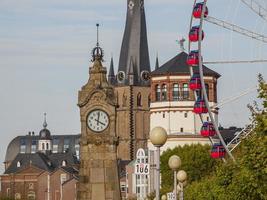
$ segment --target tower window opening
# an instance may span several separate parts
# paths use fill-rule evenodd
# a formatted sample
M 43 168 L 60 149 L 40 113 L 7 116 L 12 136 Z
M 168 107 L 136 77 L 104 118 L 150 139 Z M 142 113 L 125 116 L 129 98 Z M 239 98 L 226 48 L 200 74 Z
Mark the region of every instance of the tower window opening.
M 189 98 L 189 92 L 188 83 L 184 83 L 183 86 L 183 91 L 182 96 L 183 100 L 188 100 Z
M 186 113 L 188 112 L 184 113 L 184 117 L 187 118 L 188 117 L 188 113 Z
M 164 84 L 162 86 L 162 101 L 166 101 L 167 99 L 167 86 L 168 85 Z
M 142 97 L 140 91 L 137 96 L 137 106 L 140 107 L 142 106 Z
M 165 118 L 165 111 L 163 114 L 163 118 Z
M 160 85 L 157 85 L 156 88 L 156 101 L 160 101 L 161 99 L 161 89 Z
M 173 101 L 178 101 L 179 99 L 179 85 L 180 84 L 176 83 L 174 84 L 173 85 Z
M 42 143 L 42 150 L 45 150 L 45 143 Z

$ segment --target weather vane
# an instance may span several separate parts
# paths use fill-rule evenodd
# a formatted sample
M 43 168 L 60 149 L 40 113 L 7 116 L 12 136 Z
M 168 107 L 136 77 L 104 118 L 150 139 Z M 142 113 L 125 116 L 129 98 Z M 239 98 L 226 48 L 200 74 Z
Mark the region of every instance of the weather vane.
M 186 38 L 181 38 L 183 39 L 177 40 L 175 41 L 179 44 L 181 52 L 184 52 L 185 50 L 184 44 L 186 40 L 184 39 Z

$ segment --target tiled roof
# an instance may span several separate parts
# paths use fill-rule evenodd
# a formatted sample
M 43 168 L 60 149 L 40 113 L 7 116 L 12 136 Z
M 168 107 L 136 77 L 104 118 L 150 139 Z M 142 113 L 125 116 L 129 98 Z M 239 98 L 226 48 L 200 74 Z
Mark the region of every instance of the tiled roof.
M 173 58 L 151 73 L 152 77 L 154 76 L 163 75 L 190 75 L 189 67 L 186 62 L 188 54 L 184 52 L 181 53 L 177 55 Z M 217 78 L 221 77 L 219 76 L 221 75 L 205 66 L 203 66 L 203 70 L 204 76 L 212 76 Z M 199 71 L 197 67 L 193 67 L 193 70 L 195 73 L 199 73 Z

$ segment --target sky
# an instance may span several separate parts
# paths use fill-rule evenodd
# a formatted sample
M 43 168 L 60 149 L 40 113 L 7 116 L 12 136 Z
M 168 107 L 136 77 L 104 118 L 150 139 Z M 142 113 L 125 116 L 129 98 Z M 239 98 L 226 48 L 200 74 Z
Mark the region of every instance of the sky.
M 124 30 L 126 11 L 126 0 L 45 0 L 0 0 L 0 124 L 1 135 L 0 148 L 0 162 L 3 162 L 8 143 L 15 137 L 19 135 L 26 135 L 29 131 L 33 131 L 37 134 L 41 130 L 43 121 L 43 113 L 47 113 L 48 128 L 52 134 L 80 134 L 79 110 L 77 106 L 77 95 L 80 88 L 87 82 L 91 51 L 96 43 L 96 31 L 95 24 L 100 22 L 100 44 L 105 51 L 104 66 L 109 67 L 109 62 L 113 54 L 116 68 L 118 64 L 120 48 Z M 154 68 L 157 53 L 161 65 L 181 51 L 176 40 L 187 37 L 192 8 L 193 0 L 145 0 L 147 27 L 151 67 Z M 217 61 L 267 59 L 267 48 L 266 44 L 224 29 L 209 23 L 204 23 L 205 38 L 203 42 L 203 53 L 204 61 Z M 226 65 L 220 64 L 207 66 L 222 75 L 218 82 L 218 97 L 220 103 L 228 98 L 233 97 L 257 85 L 257 74 L 261 73 L 267 78 L 266 62 L 256 64 L 244 64 Z M 224 0 L 220 1 L 208 1 L 208 5 L 211 16 L 236 24 L 263 35 L 267 35 L 266 22 L 256 15 L 239 0 Z M 224 105 L 220 109 L 219 123 L 225 127 L 234 126 L 242 127 L 249 122 L 249 112 L 246 105 L 256 100 L 257 93 L 255 91 L 235 101 Z M 258 0 L 266 9 L 267 3 L 263 0 Z

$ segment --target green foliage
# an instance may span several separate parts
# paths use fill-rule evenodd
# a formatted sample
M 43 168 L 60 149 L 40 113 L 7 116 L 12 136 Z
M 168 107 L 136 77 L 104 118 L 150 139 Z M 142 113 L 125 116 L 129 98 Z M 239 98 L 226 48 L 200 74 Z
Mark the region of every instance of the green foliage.
M 253 135 L 243 140 L 235 156 L 238 162 L 234 163 L 229 162 L 225 164 L 216 165 L 216 170 L 209 176 L 205 177 L 199 181 L 194 182 L 186 188 L 186 199 L 207 200 L 259 200 L 267 200 L 267 133 L 267 118 L 266 114 L 267 104 L 267 85 L 260 74 L 259 77 L 259 96 L 262 100 L 263 104 L 263 109 L 261 110 L 255 105 L 250 107 L 254 118 L 257 122 L 257 127 Z
M 162 186 L 162 193 L 164 194 L 173 190 L 173 171 L 169 168 L 168 163 L 169 158 L 173 155 L 177 155 L 181 158 L 182 162 L 182 164 L 181 169 L 185 170 L 187 172 L 188 176 L 188 182 L 196 181 L 209 174 L 214 168 L 217 162 L 216 160 L 210 158 L 209 152 L 211 147 L 208 145 L 204 146 L 199 144 L 194 144 L 196 145 L 186 145 L 182 147 L 175 147 L 177 148 L 171 150 L 169 149 L 162 154 L 161 159 L 161 164 Z

